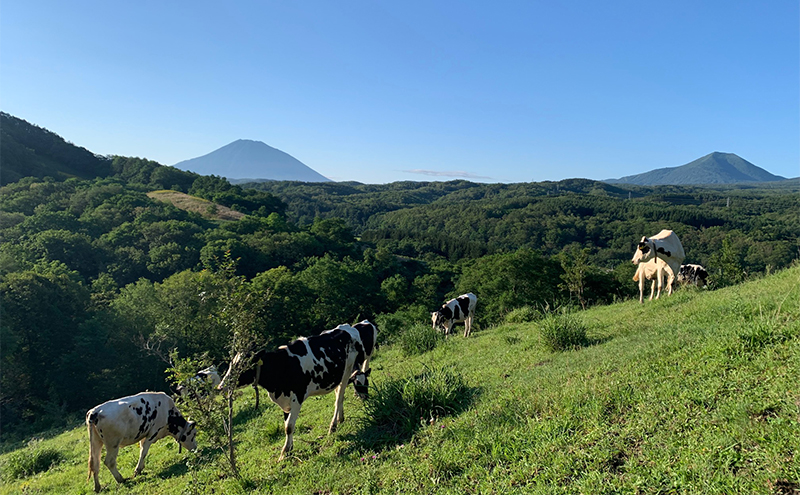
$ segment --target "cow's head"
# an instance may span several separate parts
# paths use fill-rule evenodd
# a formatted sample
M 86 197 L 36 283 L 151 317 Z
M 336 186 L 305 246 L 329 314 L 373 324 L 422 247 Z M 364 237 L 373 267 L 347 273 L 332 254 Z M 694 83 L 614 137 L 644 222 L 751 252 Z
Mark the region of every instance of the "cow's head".
M 181 431 L 177 439 L 181 447 L 184 447 L 193 452 L 197 447 L 196 438 L 196 423 L 193 421 L 187 421 L 184 427 Z
M 655 246 L 653 241 L 649 239 L 644 235 L 641 240 L 638 244 L 638 246 L 634 253 L 632 260 L 631 260 L 633 264 L 643 263 L 652 260 L 655 256 Z
M 368 378 L 371 372 L 371 368 L 364 372 L 360 370 L 355 370 L 350 377 L 348 383 L 353 383 L 356 395 L 358 397 L 361 399 L 366 399 L 368 396 L 368 391 L 369 383 Z
M 196 438 L 196 423 L 193 421 L 187 421 L 175 407 L 169 410 L 168 425 L 168 430 L 170 434 L 179 444 L 179 453 L 184 446 L 190 451 L 194 451 L 197 447 Z
M 231 362 L 225 375 L 217 387 L 218 390 L 223 390 L 228 386 L 234 370 L 239 371 L 237 383 L 234 388 L 238 388 L 255 383 L 257 375 L 257 368 L 263 364 L 263 358 L 264 350 L 256 353 L 246 353 L 240 352 L 236 354 Z
M 434 330 L 439 329 L 445 329 L 447 319 L 444 314 L 441 313 L 441 311 L 436 311 L 431 313 L 432 323 L 432 327 Z

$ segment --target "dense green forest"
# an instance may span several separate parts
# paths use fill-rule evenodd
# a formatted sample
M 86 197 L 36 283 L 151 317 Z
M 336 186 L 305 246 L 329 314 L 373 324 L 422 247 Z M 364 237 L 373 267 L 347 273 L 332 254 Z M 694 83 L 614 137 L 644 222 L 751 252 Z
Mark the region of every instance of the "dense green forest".
M 563 307 L 602 304 L 633 296 L 631 254 L 640 237 L 668 227 L 679 234 L 687 253 L 686 261 L 707 265 L 717 287 L 789 265 L 798 255 L 800 195 L 796 186 L 774 189 L 728 189 L 620 187 L 586 180 L 520 184 L 479 184 L 462 181 L 379 185 L 281 182 L 234 186 L 218 176 L 200 176 L 136 157 L 99 157 L 27 122 L 2 113 L 2 186 L 0 193 L 0 317 L 3 374 L 0 378 L 0 428 L 5 439 L 50 427 L 107 399 L 146 390 L 167 390 L 164 357 L 172 350 L 219 364 L 227 359 L 232 327 L 245 321 L 262 345 L 278 344 L 297 335 L 310 335 L 343 323 L 370 317 L 379 323 L 381 340 L 389 341 L 408 324 L 424 322 L 447 297 L 470 291 L 478 295 L 478 325 L 487 328 L 521 307 L 540 313 Z M 149 198 L 145 193 L 163 189 L 181 191 L 245 213 L 241 221 L 216 221 Z

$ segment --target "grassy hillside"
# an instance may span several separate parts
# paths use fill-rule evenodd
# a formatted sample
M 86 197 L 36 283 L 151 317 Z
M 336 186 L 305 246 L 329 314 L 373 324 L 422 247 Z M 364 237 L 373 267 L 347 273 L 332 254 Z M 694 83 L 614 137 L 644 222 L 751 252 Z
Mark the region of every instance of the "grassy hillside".
M 345 406 L 346 423 L 332 436 L 325 435 L 333 410 L 333 396 L 311 399 L 305 404 L 297 424 L 294 456 L 281 463 L 276 462 L 283 441 L 282 414 L 272 403 L 258 413 L 253 410 L 253 394 L 248 389 L 237 403 L 236 430 L 242 480 L 227 477 L 205 448 L 198 454 L 178 455 L 176 442 L 164 440 L 151 448 L 145 473 L 118 489 L 106 467 L 101 466 L 102 486 L 117 493 L 672 493 L 795 493 L 800 487 L 800 266 L 761 279 L 716 291 L 683 290 L 668 298 L 642 305 L 634 301 L 594 308 L 578 315 L 587 328 L 589 345 L 577 350 L 551 353 L 542 343 L 539 323 L 508 324 L 476 331 L 467 340 L 455 335 L 431 351 L 406 358 L 399 345 L 381 347 L 374 362 L 370 403 L 362 404 L 348 391 Z M 0 493 L 90 493 L 92 484 L 85 481 L 88 448 L 84 426 L 71 430 L 0 455 L 4 479 Z M 364 413 L 398 388 L 411 389 L 425 371 L 445 371 L 461 385 L 446 406 L 425 414 L 410 434 L 386 435 L 391 425 L 371 421 Z M 120 454 L 119 465 L 124 476 L 131 476 L 139 450 L 130 446 Z M 11 479 L 37 456 L 52 467 L 37 474 Z M 425 393 L 408 396 L 422 400 Z
M 217 220 L 240 220 L 245 216 L 244 214 L 222 205 L 214 203 L 208 200 L 177 191 L 169 190 L 159 190 L 146 193 L 150 198 L 169 203 L 182 210 L 198 213 L 206 218 Z

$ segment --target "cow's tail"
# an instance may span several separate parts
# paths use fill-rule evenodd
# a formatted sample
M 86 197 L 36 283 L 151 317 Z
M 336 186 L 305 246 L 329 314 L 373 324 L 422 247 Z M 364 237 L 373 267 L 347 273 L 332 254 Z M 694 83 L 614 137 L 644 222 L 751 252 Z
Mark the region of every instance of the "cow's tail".
M 90 448 L 88 463 L 88 472 L 87 481 L 91 480 L 93 473 L 99 473 L 99 460 L 101 452 L 97 445 L 99 443 L 96 438 L 97 434 L 95 426 L 97 422 L 97 412 L 91 411 L 86 418 L 86 423 L 88 431 Z

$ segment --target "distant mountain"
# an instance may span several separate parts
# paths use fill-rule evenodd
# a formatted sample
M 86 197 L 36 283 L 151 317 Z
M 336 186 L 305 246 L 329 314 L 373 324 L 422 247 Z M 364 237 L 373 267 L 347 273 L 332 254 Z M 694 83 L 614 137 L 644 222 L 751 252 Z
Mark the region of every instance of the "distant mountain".
M 66 141 L 55 133 L 4 112 L 0 112 L 0 185 L 15 182 L 22 178 L 31 176 L 41 178 L 48 176 L 61 180 L 73 177 L 85 179 L 110 176 L 113 172 L 110 160 Z
M 309 182 L 331 182 L 326 178 L 290 155 L 259 141 L 239 139 L 210 153 L 199 157 L 183 161 L 173 165 L 177 168 L 198 173 L 202 175 L 216 175 L 232 179 L 240 179 L 251 178 L 255 181 L 259 179 L 300 181 Z
M 714 152 L 684 165 L 676 167 L 656 169 L 645 173 L 623 177 L 618 179 L 608 179 L 603 182 L 610 183 L 621 183 L 647 186 L 658 185 L 693 185 L 716 184 L 731 184 L 749 182 L 769 182 L 786 180 L 784 177 L 774 175 L 732 153 L 726 153 Z

